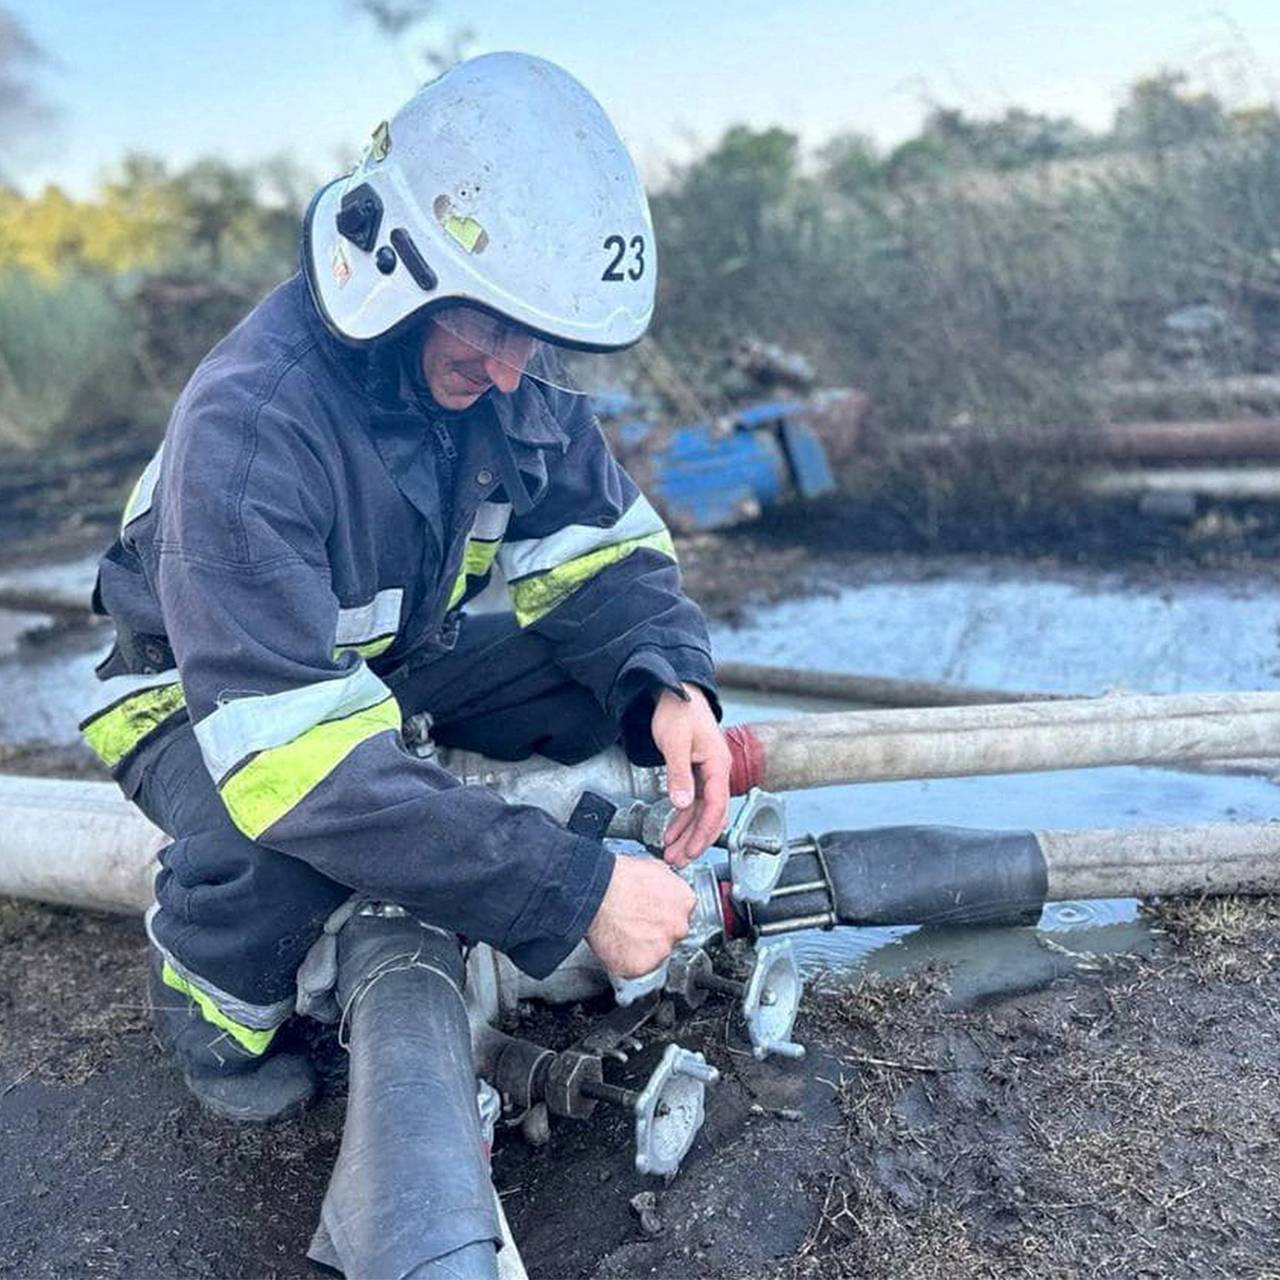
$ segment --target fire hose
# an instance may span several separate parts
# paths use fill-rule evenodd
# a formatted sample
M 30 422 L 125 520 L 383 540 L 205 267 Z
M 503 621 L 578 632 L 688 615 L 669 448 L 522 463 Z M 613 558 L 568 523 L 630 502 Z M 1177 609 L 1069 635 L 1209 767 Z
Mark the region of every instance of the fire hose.
M 450 1110 L 471 1141 L 499 1110 L 536 1140 L 552 1116 L 586 1120 L 600 1105 L 624 1108 L 634 1120 L 636 1168 L 667 1178 L 677 1171 L 703 1123 L 705 1090 L 717 1073 L 701 1056 L 671 1042 L 639 1089 L 605 1079 L 606 1063 L 626 1062 L 669 1011 L 689 1010 L 716 996 L 733 999 L 754 1054 L 800 1057 L 792 1031 L 804 984 L 784 934 L 807 928 L 878 924 L 1032 924 L 1047 900 L 1154 894 L 1280 892 L 1280 825 L 1260 824 L 1132 830 L 1012 832 L 909 826 L 791 836 L 781 798 L 761 789 L 1118 764 L 1163 764 L 1272 755 L 1280 741 L 1280 696 L 1233 693 L 842 714 L 738 727 L 727 732 L 734 755 L 734 791 L 747 796 L 723 840 L 724 864 L 701 861 L 685 871 L 697 902 L 688 937 L 658 971 L 614 984 L 616 1006 L 579 1042 L 558 1052 L 507 1034 L 493 1025 L 512 995 L 541 995 L 548 985 L 521 986 L 506 960 L 482 945 L 471 950 L 462 993 L 471 1051 L 462 1078 L 484 1080 L 478 1099 L 468 1091 Z M 164 839 L 108 785 L 0 777 L 0 892 L 105 909 L 142 909 L 149 901 L 154 852 Z M 537 759 L 511 764 L 435 749 L 421 736 L 417 745 L 466 784 L 490 786 L 511 801 L 536 804 L 574 829 L 660 849 L 670 814 L 662 771 L 635 767 L 616 749 L 572 769 Z M 360 1274 L 366 1257 L 389 1258 L 378 1197 L 342 1189 L 367 1187 L 368 1154 L 387 1147 L 366 1141 L 385 1118 L 381 1067 L 394 1061 L 375 1047 L 408 1027 L 387 1011 L 416 1005 L 368 998 L 351 1007 L 352 1089 L 333 1198 L 314 1245 L 317 1256 Z M 300 986 L 299 1006 L 363 988 L 369 959 L 353 949 L 341 975 L 337 961 L 338 926 Z M 716 970 L 722 942 L 738 936 L 757 944 L 745 976 Z M 395 906 L 365 903 L 355 908 L 362 923 L 396 920 Z M 577 999 L 609 981 L 578 959 Z M 410 1070 L 394 1091 L 417 1098 L 427 1086 Z M 442 1025 L 425 1000 L 414 1025 Z M 445 1019 L 467 1043 L 456 1007 Z M 429 1122 L 417 1147 L 435 1141 Z M 399 1149 L 405 1160 L 417 1159 L 411 1143 Z M 342 1258 L 345 1239 L 359 1262 Z

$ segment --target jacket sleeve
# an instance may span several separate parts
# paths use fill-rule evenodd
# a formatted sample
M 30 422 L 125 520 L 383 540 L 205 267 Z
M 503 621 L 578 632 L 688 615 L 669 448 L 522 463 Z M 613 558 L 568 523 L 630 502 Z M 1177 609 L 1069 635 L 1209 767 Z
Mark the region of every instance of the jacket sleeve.
M 188 708 L 204 761 L 237 828 L 258 843 L 301 859 L 354 890 L 384 898 L 469 938 L 493 944 L 535 977 L 548 973 L 580 940 L 596 913 L 612 872 L 613 855 L 603 844 L 569 833 L 538 809 L 507 804 L 484 788 L 462 785 L 444 770 L 404 749 L 397 700 L 356 651 L 336 649 L 340 605 L 331 589 L 325 544 L 333 509 L 331 484 L 296 423 L 271 405 L 235 419 L 196 398 L 166 452 L 157 573 L 158 589 Z
M 519 624 L 541 633 L 554 647 L 558 661 L 576 681 L 591 689 L 607 712 L 620 719 L 639 694 L 665 687 L 681 693 L 681 681 L 703 687 L 718 713 L 715 679 L 706 622 L 699 608 L 683 594 L 673 542 L 661 518 L 610 452 L 585 398 L 555 391 L 557 416 L 570 438 L 562 457 L 548 459 L 548 484 L 533 510 L 511 520 L 498 556 Z

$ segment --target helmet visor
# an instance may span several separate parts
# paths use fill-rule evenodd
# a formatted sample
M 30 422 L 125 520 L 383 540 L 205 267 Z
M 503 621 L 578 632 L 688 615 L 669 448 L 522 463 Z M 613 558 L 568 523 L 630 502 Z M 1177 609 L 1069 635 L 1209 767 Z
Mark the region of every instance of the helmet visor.
M 468 376 L 477 377 L 503 391 L 513 391 L 522 377 L 527 377 L 564 391 L 581 394 L 581 389 L 564 369 L 550 345 L 522 326 L 471 306 L 458 304 L 432 312 L 431 318 L 435 325 L 467 350 L 458 351 L 458 360 L 465 368 L 469 360 Z

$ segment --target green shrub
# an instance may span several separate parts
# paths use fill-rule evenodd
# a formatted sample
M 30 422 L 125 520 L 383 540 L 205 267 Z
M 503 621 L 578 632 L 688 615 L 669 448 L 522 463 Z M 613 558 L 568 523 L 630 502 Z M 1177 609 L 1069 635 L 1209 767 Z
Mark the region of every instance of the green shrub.
M 132 326 L 127 308 L 118 301 L 104 282 L 89 275 L 71 276 L 45 284 L 23 273 L 11 273 L 0 282 L 0 439 L 19 446 L 44 445 L 65 432 L 135 418 L 147 397 L 132 347 Z
M 790 162 L 762 178 L 772 150 L 762 146 L 747 165 L 741 135 L 682 174 L 653 201 L 663 270 L 655 336 L 699 387 L 714 386 L 723 355 L 744 332 L 792 345 L 815 361 L 825 379 L 857 384 L 870 392 L 893 430 L 935 430 L 975 424 L 982 432 L 1086 424 L 1098 415 L 1096 387 L 1102 377 L 1178 373 L 1163 323 L 1170 310 L 1209 303 L 1230 319 L 1222 337 L 1205 342 L 1192 373 L 1225 374 L 1280 365 L 1280 121 L 1277 126 L 1213 137 L 1175 152 L 1115 152 L 1002 173 L 970 170 L 894 185 L 871 175 L 859 190 L 843 167 L 827 180 L 795 177 Z

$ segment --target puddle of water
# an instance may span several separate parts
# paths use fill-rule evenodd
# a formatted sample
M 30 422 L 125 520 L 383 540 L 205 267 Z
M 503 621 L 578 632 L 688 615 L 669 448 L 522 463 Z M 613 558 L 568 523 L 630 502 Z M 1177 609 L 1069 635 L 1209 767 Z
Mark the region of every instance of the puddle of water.
M 839 589 L 833 596 L 806 598 L 758 609 L 745 626 L 714 628 L 714 649 L 719 658 L 1002 688 L 1095 695 L 1119 686 L 1149 692 L 1264 689 L 1280 687 L 1280 588 L 1263 579 L 1179 583 L 1175 590 L 1143 589 L 1112 573 L 1052 575 L 1004 569 L 973 569 L 926 581 L 873 583 Z M 1205 642 L 1214 637 L 1230 636 L 1230 644 Z
M 793 835 L 843 829 L 912 824 L 969 826 L 986 829 L 1065 829 L 1269 820 L 1280 810 L 1280 791 L 1268 779 L 1127 767 L 837 786 L 792 793 L 786 797 L 788 830 Z M 1037 929 L 920 929 L 913 927 L 806 931 L 791 936 L 806 974 L 864 966 L 891 973 L 932 961 L 954 967 L 952 989 L 975 997 L 995 990 L 1001 980 L 1014 987 L 1036 985 L 1040 975 L 1065 971 L 1061 956 L 1039 943 L 1039 935 L 1056 936 L 1072 948 L 1097 952 L 1142 950 L 1152 945 L 1133 898 L 1047 904 Z M 726 721 L 776 719 L 802 713 L 796 701 L 756 694 L 735 695 L 726 700 Z
M 106 647 L 106 632 L 97 628 L 0 660 L 0 742 L 41 742 L 60 747 L 78 741 L 77 725 L 92 702 L 99 684 L 92 670 Z
M 92 665 L 105 647 L 106 631 L 99 626 L 61 638 L 39 647 L 18 649 L 20 634 L 51 622 L 42 614 L 0 607 L 0 742 L 40 742 L 59 747 L 78 741 L 77 723 L 93 700 L 96 683 Z M 99 559 L 96 553 L 74 560 L 0 571 L 0 594 L 57 609 L 87 610 Z
M 1137 918 L 1138 906 L 1136 899 L 1068 901 L 1046 904 L 1038 928 L 1048 931 L 1106 927 L 1129 922 Z
M 927 582 L 874 584 L 763 609 L 746 628 L 716 628 L 715 647 L 720 657 L 986 685 L 1088 693 L 1119 685 L 1146 691 L 1277 687 L 1280 591 L 1267 583 L 1231 590 L 1213 584 L 1180 586 L 1176 596 L 1136 590 L 1113 575 L 1099 575 L 1094 585 L 982 570 Z M 1128 767 L 1041 774 L 899 782 L 824 788 L 788 796 L 789 828 L 793 834 L 900 824 L 1042 829 L 1266 820 L 1275 816 L 1280 793 L 1267 779 Z M 1037 930 L 844 929 L 793 935 L 807 972 L 869 964 L 885 970 L 937 960 L 957 967 L 953 983 L 979 992 L 1063 969 L 1064 957 L 1038 940 L 1055 936 L 1084 951 L 1127 950 L 1151 944 L 1131 900 L 1049 904 Z M 0 661 L 0 740 L 69 743 L 77 739 L 76 724 L 97 687 L 92 670 L 106 637 L 94 632 Z M 736 692 L 726 703 L 726 721 L 755 720 L 845 709 L 837 702 Z M 85 565 L 53 566 L 44 586 L 81 592 Z M 31 588 L 30 574 L 18 582 L 0 574 L 0 586 Z M 1231 644 L 1206 644 L 1205 637 L 1231 635 Z
M 1167 944 L 1163 937 L 1154 933 L 1140 920 L 1097 928 L 1082 928 L 1056 935 L 1025 928 L 951 930 L 919 930 L 891 945 L 867 955 L 861 967 L 892 979 L 931 967 L 945 971 L 949 1006 L 963 1006 L 1043 987 L 1057 978 L 1095 972 L 1106 966 L 1108 956 L 1158 954 Z M 839 983 L 849 972 L 848 968 L 837 965 L 827 972 L 826 982 Z
M 75 560 L 0 571 L 0 594 L 19 595 L 49 602 L 51 606 L 87 609 L 95 578 L 99 556 L 94 553 Z

